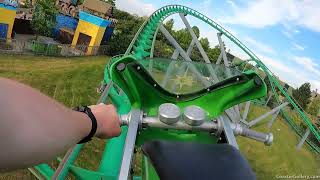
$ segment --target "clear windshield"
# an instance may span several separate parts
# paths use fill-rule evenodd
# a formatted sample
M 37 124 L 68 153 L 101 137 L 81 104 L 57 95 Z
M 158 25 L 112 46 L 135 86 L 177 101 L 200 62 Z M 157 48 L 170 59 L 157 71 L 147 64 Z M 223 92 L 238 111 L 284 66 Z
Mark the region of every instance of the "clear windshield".
M 202 62 L 190 62 L 179 60 L 175 60 L 163 58 L 155 58 L 151 59 L 144 59 L 139 61 L 150 74 L 155 81 L 166 90 L 172 93 L 177 94 L 187 94 L 197 92 L 201 90 L 206 89 L 211 86 L 222 81 L 232 77 L 237 76 L 241 74 L 238 70 L 226 67 L 223 65 L 209 64 Z

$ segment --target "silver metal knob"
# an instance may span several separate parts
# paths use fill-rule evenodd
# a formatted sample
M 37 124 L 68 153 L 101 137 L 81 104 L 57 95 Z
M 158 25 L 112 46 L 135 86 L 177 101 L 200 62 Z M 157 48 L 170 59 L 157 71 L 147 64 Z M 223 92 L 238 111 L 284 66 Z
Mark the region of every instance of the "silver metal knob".
M 198 126 L 202 124 L 205 121 L 206 117 L 206 112 L 201 108 L 197 106 L 193 105 L 189 106 L 184 109 L 183 118 L 186 123 L 192 126 Z
M 179 121 L 181 113 L 180 112 L 180 108 L 174 104 L 170 103 L 165 103 L 161 105 L 160 105 L 159 109 L 158 114 L 160 121 L 166 124 L 173 124 Z
M 272 133 L 268 133 L 267 136 L 267 138 L 265 142 L 264 143 L 265 145 L 270 146 L 272 145 L 273 141 L 274 137 L 273 139 L 273 134 Z

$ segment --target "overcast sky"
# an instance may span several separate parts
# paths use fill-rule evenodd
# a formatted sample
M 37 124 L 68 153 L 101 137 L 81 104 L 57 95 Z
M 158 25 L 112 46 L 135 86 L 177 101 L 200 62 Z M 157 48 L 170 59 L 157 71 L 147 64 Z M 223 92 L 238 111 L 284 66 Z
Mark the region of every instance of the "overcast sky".
M 196 0 L 163 0 L 159 1 L 151 0 L 116 0 L 116 4 L 117 8 L 139 15 L 143 16 L 152 14 L 155 10 L 169 4 L 181 4 L 192 8 L 204 14 L 220 24 L 228 30 L 253 51 L 269 68 L 273 72 L 283 80 L 287 82 L 294 87 L 300 86 L 303 82 L 310 82 L 313 89 L 320 89 L 320 47 L 319 43 L 320 39 L 320 17 L 319 13 L 320 7 L 320 0 L 259 0 L 255 1 L 237 0 L 229 0 L 225 1 L 217 0 L 206 0 L 202 1 Z M 200 29 L 202 37 L 208 37 L 211 44 L 214 45 L 217 43 L 216 33 L 209 27 L 198 21 L 191 18 L 189 21 L 191 25 L 197 25 Z M 243 52 L 234 45 L 227 43 L 227 48 L 230 48 L 232 54 L 245 58 Z M 180 19 L 174 17 L 176 28 L 180 28 L 184 27 Z

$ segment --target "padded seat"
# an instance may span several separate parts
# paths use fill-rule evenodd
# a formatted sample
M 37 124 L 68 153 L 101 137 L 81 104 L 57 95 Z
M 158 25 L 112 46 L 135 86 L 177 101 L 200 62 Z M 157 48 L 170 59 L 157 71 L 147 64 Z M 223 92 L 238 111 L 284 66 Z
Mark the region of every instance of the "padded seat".
M 159 141 L 152 141 L 144 144 L 142 147 L 143 152 L 149 159 L 153 165 L 160 179 L 171 180 L 193 180 L 197 179 L 202 180 L 212 179 L 223 180 L 252 180 L 256 179 L 254 174 L 246 159 L 240 154 L 239 150 L 228 144 L 200 144 L 181 142 Z

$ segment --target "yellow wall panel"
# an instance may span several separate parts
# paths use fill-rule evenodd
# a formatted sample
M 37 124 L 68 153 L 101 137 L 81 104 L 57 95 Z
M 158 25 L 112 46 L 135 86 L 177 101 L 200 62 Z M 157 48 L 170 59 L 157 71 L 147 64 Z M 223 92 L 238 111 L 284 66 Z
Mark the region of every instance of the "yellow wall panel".
M 106 29 L 105 27 L 100 27 L 94 24 L 81 20 L 80 19 L 76 30 L 77 31 L 75 31 L 72 43 L 72 46 L 76 46 L 79 36 L 80 32 L 81 33 L 85 34 L 91 37 L 91 42 L 90 40 L 89 46 L 99 46 L 103 37 L 104 33 Z M 87 54 L 92 54 L 92 48 L 88 48 Z
M 11 10 L 4 8 L 0 8 L 0 23 L 4 24 L 8 24 L 8 28 L 7 37 L 8 39 L 11 38 L 12 31 L 15 18 L 16 14 L 16 11 L 15 10 Z

